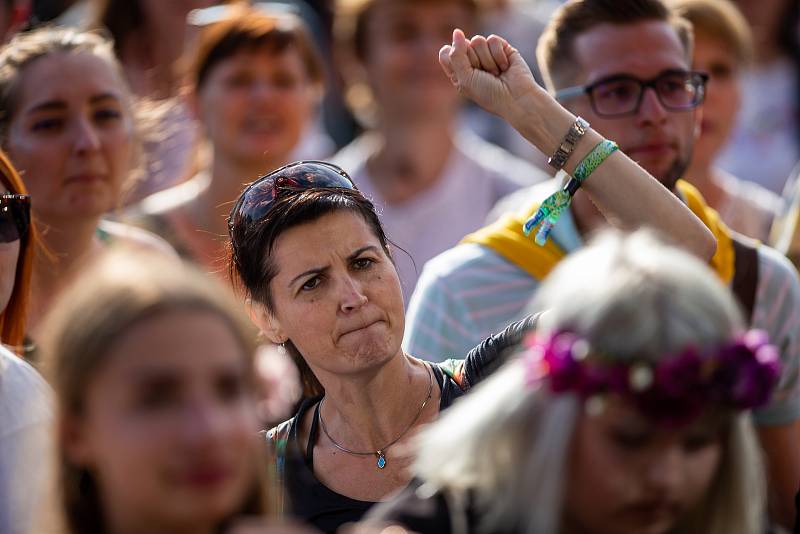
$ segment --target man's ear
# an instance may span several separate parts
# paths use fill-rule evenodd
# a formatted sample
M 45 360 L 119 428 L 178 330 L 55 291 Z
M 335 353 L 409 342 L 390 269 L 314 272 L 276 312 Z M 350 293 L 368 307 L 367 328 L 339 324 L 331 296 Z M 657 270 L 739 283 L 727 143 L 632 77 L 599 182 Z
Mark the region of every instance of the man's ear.
M 244 301 L 251 320 L 260 330 L 267 339 L 276 344 L 281 344 L 288 341 L 288 337 L 283 331 L 280 322 L 277 317 L 267 309 L 265 305 L 249 298 Z

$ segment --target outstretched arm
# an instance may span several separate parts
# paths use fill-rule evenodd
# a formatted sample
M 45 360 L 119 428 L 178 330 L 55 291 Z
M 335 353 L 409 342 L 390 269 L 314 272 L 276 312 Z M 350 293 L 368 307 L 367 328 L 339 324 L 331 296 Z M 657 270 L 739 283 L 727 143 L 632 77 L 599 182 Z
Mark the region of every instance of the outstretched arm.
M 535 82 L 530 70 L 518 51 L 502 38 L 494 35 L 487 38 L 476 36 L 469 41 L 460 29 L 453 32 L 453 44 L 442 47 L 439 57 L 443 69 L 460 93 L 507 121 L 544 154 L 553 154 L 576 118 Z M 649 226 L 672 238 L 680 245 L 706 262 L 714 255 L 716 244 L 713 235 L 687 207 L 652 176 L 621 152 L 617 151 L 598 167 L 581 186 L 609 222 L 624 229 L 633 229 L 643 226 Z M 567 173 L 572 174 L 576 166 L 603 138 L 593 130 L 589 130 L 581 139 L 564 167 Z

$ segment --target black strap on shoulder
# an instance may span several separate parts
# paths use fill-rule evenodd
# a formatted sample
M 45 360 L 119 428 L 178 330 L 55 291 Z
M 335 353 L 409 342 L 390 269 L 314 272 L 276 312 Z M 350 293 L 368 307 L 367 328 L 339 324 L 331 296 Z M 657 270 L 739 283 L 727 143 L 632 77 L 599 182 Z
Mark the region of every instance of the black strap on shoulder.
M 732 235 L 732 240 L 735 256 L 735 273 L 732 282 L 732 290 L 743 308 L 748 323 L 752 322 L 754 313 L 759 274 L 758 263 L 758 243 L 738 235 Z
M 308 441 L 305 454 L 305 463 L 313 472 L 313 450 L 318 438 L 318 434 L 321 402 L 318 402 L 315 408 L 314 414 L 312 418 Z

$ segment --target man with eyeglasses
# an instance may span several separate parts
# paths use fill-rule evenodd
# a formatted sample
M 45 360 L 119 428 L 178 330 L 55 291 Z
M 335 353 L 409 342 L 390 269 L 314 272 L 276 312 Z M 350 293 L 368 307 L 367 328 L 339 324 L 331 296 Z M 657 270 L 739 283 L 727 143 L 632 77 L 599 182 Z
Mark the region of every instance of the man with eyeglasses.
M 781 348 L 783 371 L 778 390 L 767 407 L 753 413 L 767 461 L 772 519 L 790 528 L 794 521 L 793 499 L 800 479 L 800 282 L 791 264 L 776 251 L 733 234 L 721 223 L 696 190 L 680 179 L 690 161 L 708 76 L 690 70 L 692 39 L 690 23 L 671 12 L 660 0 L 572 0 L 555 12 L 540 40 L 536 54 L 547 85 L 571 112 L 582 118 L 686 202 L 717 236 L 718 250 L 710 264 L 733 289 L 753 327 L 767 330 L 772 341 Z M 564 213 L 550 236 L 550 249 L 537 246 L 532 239 L 511 252 L 494 245 L 493 234 L 500 222 L 466 238 L 464 243 L 427 262 L 409 306 L 404 350 L 420 358 L 441 359 L 442 355 L 460 356 L 486 337 L 527 314 L 526 305 L 540 283 L 534 272 L 547 272 L 560 257 L 580 247 L 588 234 L 609 224 L 579 189 L 568 211 Z M 559 185 L 551 183 L 517 193 L 505 206 L 531 213 L 531 201 L 541 202 Z M 578 120 L 572 129 L 583 130 L 587 125 Z

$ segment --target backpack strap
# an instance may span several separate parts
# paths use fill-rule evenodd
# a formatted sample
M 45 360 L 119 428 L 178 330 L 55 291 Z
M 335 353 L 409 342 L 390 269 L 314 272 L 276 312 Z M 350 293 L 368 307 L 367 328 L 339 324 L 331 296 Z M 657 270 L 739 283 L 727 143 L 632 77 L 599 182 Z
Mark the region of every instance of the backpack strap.
M 735 234 L 731 237 L 735 256 L 735 271 L 731 287 L 746 315 L 747 323 L 752 323 L 754 312 L 759 275 L 758 256 L 758 243 Z

